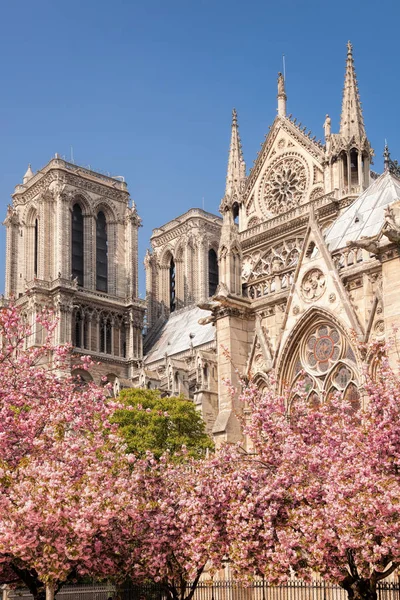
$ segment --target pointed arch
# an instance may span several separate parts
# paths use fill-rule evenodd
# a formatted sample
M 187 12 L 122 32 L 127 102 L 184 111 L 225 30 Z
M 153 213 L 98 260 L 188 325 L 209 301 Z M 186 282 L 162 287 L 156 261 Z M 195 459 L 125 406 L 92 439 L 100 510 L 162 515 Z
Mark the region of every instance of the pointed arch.
M 76 279 L 79 286 L 83 286 L 84 284 L 84 226 L 82 205 L 78 202 L 75 202 L 72 207 L 71 222 L 71 258 L 72 276 Z
M 107 222 L 106 217 L 103 211 L 98 211 L 96 219 L 96 290 L 107 293 L 108 291 L 108 239 Z
M 298 322 L 289 336 L 281 350 L 277 363 L 277 371 L 279 386 L 281 390 L 286 386 L 292 387 L 301 370 L 316 382 L 316 393 L 325 394 L 333 385 L 332 378 L 341 364 L 350 371 L 350 375 L 348 381 L 358 385 L 360 378 L 360 367 L 356 347 L 348 333 L 348 329 L 332 312 L 319 308 L 311 307 Z M 335 384 L 335 389 L 339 389 Z

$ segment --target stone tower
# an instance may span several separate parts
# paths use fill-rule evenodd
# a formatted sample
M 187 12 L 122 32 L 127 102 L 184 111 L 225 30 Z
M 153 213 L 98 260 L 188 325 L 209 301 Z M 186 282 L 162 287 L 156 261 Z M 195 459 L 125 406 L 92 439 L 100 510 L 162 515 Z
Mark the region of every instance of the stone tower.
M 153 230 L 151 241 L 152 251 L 147 251 L 145 259 L 146 277 L 147 322 L 148 334 L 146 345 L 151 340 L 156 329 L 163 324 L 170 314 L 185 307 L 192 306 L 213 295 L 217 289 L 218 281 L 218 271 L 217 256 L 221 227 L 221 218 L 200 209 L 193 208 L 186 213 L 158 228 Z
M 142 358 L 142 330 L 145 304 L 138 299 L 138 229 L 140 222 L 135 206 L 131 206 L 126 183 L 120 178 L 109 177 L 67 162 L 57 156 L 35 175 L 29 166 L 21 184 L 16 186 L 5 222 L 7 229 L 6 268 L 6 298 L 14 297 L 29 319 L 34 323 L 35 314 L 43 305 L 53 308 L 58 321 L 55 340 L 60 344 L 72 341 L 75 350 L 72 368 L 86 380 L 91 375 L 98 383 L 103 375 L 118 384 L 130 378 L 132 370 Z M 88 355 L 101 364 L 87 373 L 79 370 L 80 355 Z

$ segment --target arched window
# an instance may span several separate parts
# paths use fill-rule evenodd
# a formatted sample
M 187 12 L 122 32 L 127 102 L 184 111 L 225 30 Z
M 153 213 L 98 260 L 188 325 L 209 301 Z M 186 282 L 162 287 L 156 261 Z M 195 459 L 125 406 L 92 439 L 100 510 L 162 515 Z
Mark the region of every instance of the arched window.
M 97 214 L 96 229 L 96 290 L 108 293 L 108 253 L 107 230 L 106 218 L 103 212 L 101 211 Z
M 176 274 L 175 263 L 173 258 L 171 258 L 170 265 L 169 273 L 170 295 L 170 312 L 174 312 L 176 308 Z
M 79 204 L 73 205 L 72 218 L 72 276 L 77 279 L 78 286 L 84 286 L 84 236 L 83 217 L 82 210 Z
M 74 327 L 74 346 L 78 348 L 82 348 L 82 336 L 83 326 L 81 314 L 80 312 L 75 312 Z
M 292 340 L 291 347 L 285 349 L 284 355 L 292 357 L 282 364 L 282 370 L 279 377 L 281 387 L 290 386 L 292 394 L 296 394 L 299 382 L 303 392 L 315 404 L 317 396 L 321 401 L 325 398 L 329 399 L 338 392 L 344 393 L 354 407 L 357 403 L 358 395 L 359 377 L 357 363 L 350 341 L 340 328 L 330 320 L 321 316 L 308 326 L 305 331 Z
M 213 296 L 216 292 L 219 281 L 218 266 L 217 255 L 214 249 L 210 249 L 208 253 L 208 259 L 209 263 L 208 267 L 209 279 L 209 296 Z
M 100 352 L 108 354 L 112 354 L 112 327 L 109 317 L 103 316 L 100 322 Z
M 35 221 L 34 240 L 34 276 L 36 277 L 38 273 L 38 220 L 36 217 Z

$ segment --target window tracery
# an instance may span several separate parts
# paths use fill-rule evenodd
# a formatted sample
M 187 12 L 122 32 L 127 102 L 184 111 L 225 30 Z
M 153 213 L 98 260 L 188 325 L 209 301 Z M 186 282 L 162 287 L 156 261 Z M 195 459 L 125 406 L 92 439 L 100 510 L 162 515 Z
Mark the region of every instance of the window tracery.
M 359 380 L 355 355 L 348 339 L 335 324 L 325 321 L 320 321 L 309 328 L 299 343 L 294 342 L 295 351 L 291 361 L 287 361 L 287 372 L 282 374 L 282 382 L 289 386 L 293 393 L 292 403 L 299 392 L 299 388 L 306 393 L 308 400 L 314 404 L 338 392 L 342 392 L 355 410 L 359 406 L 360 398 L 358 390 Z
M 260 206 L 266 218 L 272 214 L 278 214 L 292 209 L 298 206 L 305 198 L 309 180 L 308 170 L 306 165 L 299 155 L 285 155 L 270 165 L 264 176 L 261 191 Z
M 289 269 L 294 268 L 297 264 L 303 243 L 303 238 L 295 238 L 286 240 L 262 253 L 258 251 L 250 255 L 246 255 L 243 259 L 242 276 L 245 281 L 251 281 Z

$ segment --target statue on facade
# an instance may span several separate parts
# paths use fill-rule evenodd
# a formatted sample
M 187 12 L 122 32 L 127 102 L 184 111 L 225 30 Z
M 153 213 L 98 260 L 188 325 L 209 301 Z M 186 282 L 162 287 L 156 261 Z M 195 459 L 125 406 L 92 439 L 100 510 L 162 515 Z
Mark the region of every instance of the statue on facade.
M 278 75 L 278 96 L 285 95 L 285 87 L 284 78 L 281 72 L 279 72 Z
M 324 125 L 323 124 L 325 137 L 326 138 L 330 137 L 331 133 L 331 119 L 327 113 L 325 120 Z

